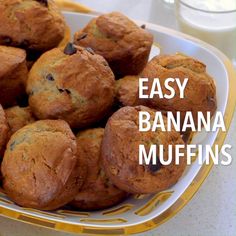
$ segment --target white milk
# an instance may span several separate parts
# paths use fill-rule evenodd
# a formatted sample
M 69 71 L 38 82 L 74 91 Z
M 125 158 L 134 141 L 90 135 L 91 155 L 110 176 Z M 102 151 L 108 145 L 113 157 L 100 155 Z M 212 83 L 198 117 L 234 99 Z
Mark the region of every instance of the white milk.
M 178 17 L 180 29 L 184 32 L 190 34 L 203 40 L 215 46 L 225 53 L 233 62 L 236 67 L 236 0 L 183 0 L 181 1 L 191 6 L 201 10 L 192 9 L 182 4 L 178 4 Z M 231 12 L 223 12 L 225 11 L 233 11 Z M 214 11 L 214 13 L 209 11 Z

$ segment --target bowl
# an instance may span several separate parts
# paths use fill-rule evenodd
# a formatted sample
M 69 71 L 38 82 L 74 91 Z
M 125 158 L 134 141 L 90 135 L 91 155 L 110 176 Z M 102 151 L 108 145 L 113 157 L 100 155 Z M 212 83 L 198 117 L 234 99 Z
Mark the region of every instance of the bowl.
M 61 209 L 54 211 L 42 211 L 21 207 L 14 204 L 2 191 L 0 194 L 0 214 L 7 217 L 32 224 L 57 230 L 83 234 L 92 234 L 96 235 L 103 234 L 115 235 L 139 233 L 149 230 L 158 226 L 172 217 L 190 200 L 197 191 L 209 173 L 213 165 L 211 160 L 210 165 L 194 163 L 188 167 L 179 181 L 173 186 L 165 191 L 150 195 L 135 195 L 118 205 L 102 211 L 84 212 L 75 211 L 68 209 Z M 194 57 L 198 59 L 207 65 L 207 71 L 215 80 L 217 91 L 217 96 L 218 110 L 224 114 L 226 128 L 228 129 L 233 115 L 236 99 L 232 91 L 236 88 L 236 78 L 235 73 L 229 59 L 218 50 L 211 46 L 199 40 L 181 33 L 156 25 L 145 23 L 147 28 L 154 36 L 154 44 L 150 58 L 160 53 L 169 54 L 179 52 Z M 227 134 L 219 131 L 208 133 L 203 131 L 195 134 L 191 143 L 201 144 L 222 145 Z M 67 12 L 64 12 L 65 17 L 68 25 L 71 29 L 71 34 L 86 25 L 94 16 L 92 15 Z M 136 22 L 141 25 L 144 22 Z

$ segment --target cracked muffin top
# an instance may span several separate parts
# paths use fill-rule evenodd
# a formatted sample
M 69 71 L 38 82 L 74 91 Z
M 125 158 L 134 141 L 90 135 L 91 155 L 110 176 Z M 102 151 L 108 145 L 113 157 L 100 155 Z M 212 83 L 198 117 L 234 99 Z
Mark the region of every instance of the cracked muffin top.
M 7 138 L 9 134 L 9 128 L 6 117 L 5 113 L 0 103 L 0 160 L 2 156 L 4 151 L 5 145 L 7 141 Z
M 186 164 L 186 156 L 180 158 L 179 165 L 175 165 L 175 145 L 184 143 L 179 133 L 173 130 L 169 132 L 165 132 L 158 129 L 155 132 L 151 130 L 146 132 L 139 132 L 139 111 L 147 111 L 150 115 L 150 122 L 154 122 L 155 111 L 145 106 L 141 106 L 131 107 L 127 106 L 120 109 L 111 116 L 106 125 L 102 145 L 102 149 L 101 154 L 105 172 L 114 185 L 127 192 L 141 194 L 146 194 L 158 192 L 167 189 L 177 182 L 185 170 Z M 157 149 L 157 156 L 153 156 L 151 160 L 156 159 L 156 164 L 145 164 L 139 164 L 139 145 L 143 144 L 148 154 L 151 145 L 156 145 Z M 163 159 L 168 161 L 168 146 L 172 145 L 173 149 L 172 156 L 172 162 L 168 165 L 161 165 L 159 157 L 159 145 L 163 145 L 164 149 L 163 154 Z M 162 118 L 167 126 L 165 117 Z
M 1 24 L 0 31 L 0 44 L 13 46 L 20 47 L 26 49 L 30 49 L 38 51 L 44 51 L 48 50 L 57 46 L 64 37 L 65 29 L 65 24 L 64 19 L 62 15 L 59 11 L 54 1 L 50 0 L 0 0 L 0 20 Z
M 27 92 L 29 95 L 29 104 L 34 114 L 40 119 L 61 119 L 65 120 L 74 128 L 82 128 L 102 119 L 110 109 L 113 103 L 114 97 L 114 76 L 106 61 L 100 56 L 83 48 L 69 43 L 65 48 L 56 48 L 43 54 L 33 66 L 30 72 L 27 84 Z
M 93 49 L 96 53 L 102 55 L 108 62 L 110 66 L 117 78 L 122 77 L 126 75 L 135 75 L 139 73 L 144 67 L 147 63 L 152 43 L 153 43 L 153 36 L 149 32 L 135 24 L 135 23 L 128 18 L 122 14 L 118 12 L 112 12 L 112 13 L 100 15 L 100 16 L 96 18 L 91 20 L 86 27 L 79 31 L 75 33 L 74 38 L 74 43 L 85 47 L 89 47 Z
M 94 210 L 103 209 L 119 203 L 121 201 L 128 195 L 128 194 L 114 186 L 105 174 L 102 166 L 101 159 L 101 145 L 104 132 L 104 128 L 95 128 L 93 129 L 89 129 L 78 133 L 77 138 L 78 155 L 86 161 L 87 167 L 87 177 L 80 191 L 75 198 L 71 203 L 71 205 L 77 208 L 85 210 Z
M 42 120 L 28 125 L 19 130 L 13 135 L 8 143 L 4 156 L 1 168 L 3 177 L 3 187 L 9 197 L 15 202 L 21 206 L 47 210 L 52 210 L 64 205 L 69 202 L 74 198 L 82 184 L 85 174 L 84 166 L 80 162 L 76 154 L 77 150 L 76 140 L 69 126 L 65 121 L 59 120 Z

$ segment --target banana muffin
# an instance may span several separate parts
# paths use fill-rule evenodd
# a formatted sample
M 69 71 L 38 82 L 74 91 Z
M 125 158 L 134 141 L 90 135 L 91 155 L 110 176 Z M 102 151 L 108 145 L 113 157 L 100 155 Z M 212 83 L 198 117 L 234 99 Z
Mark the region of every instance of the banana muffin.
M 148 59 L 153 41 L 153 36 L 147 31 L 142 27 L 137 26 L 134 22 L 122 14 L 118 12 L 112 12 L 112 13 L 100 15 L 100 16 L 96 18 L 91 20 L 86 27 L 79 31 L 75 33 L 74 38 L 74 43 L 84 47 L 88 47 L 93 49 L 96 53 L 102 55 L 108 62 L 117 79 L 126 75 L 136 75 L 142 71 L 148 60 Z
M 77 138 L 78 156 L 79 154 L 80 158 L 85 160 L 87 165 L 87 177 L 84 183 L 82 188 L 75 198 L 71 203 L 71 205 L 77 208 L 85 210 L 96 210 L 106 208 L 116 204 L 123 200 L 127 195 L 124 191 L 120 190 L 112 184 L 105 174 L 103 168 L 101 164 L 101 159 L 100 152 L 102 140 L 104 133 L 104 128 L 95 128 L 93 129 L 89 129 L 78 133 Z
M 6 141 L 7 143 L 7 138 L 9 134 L 9 128 L 6 117 L 5 113 L 0 103 L 0 160 L 2 157 L 4 152 Z
M 0 44 L 14 46 L 23 48 L 29 50 L 42 51 L 46 51 L 55 47 L 60 43 L 64 36 L 65 32 L 65 23 L 64 18 L 58 9 L 54 1 L 50 0 L 0 0 L 0 20 L 1 24 L 0 31 Z
M 45 210 L 52 210 L 62 206 L 73 200 L 83 183 L 86 172 L 85 167 L 80 162 L 77 152 L 77 148 L 76 139 L 67 123 L 61 120 L 46 120 L 42 121 L 37 121 L 22 128 L 12 135 L 5 152 L 1 168 L 3 179 L 3 187 L 7 195 L 16 203 L 21 206 Z
M 119 188 L 123 190 L 131 193 L 146 194 L 158 192 L 166 189 L 170 187 L 178 181 L 185 169 L 186 165 L 186 154 L 184 157 L 180 157 L 179 165 L 175 165 L 175 145 L 184 144 L 179 133 L 175 131 L 165 132 L 158 129 L 155 132 L 151 130 L 144 132 L 139 131 L 139 111 L 145 111 L 149 112 L 152 121 L 154 120 L 155 112 L 147 107 L 141 106 L 131 107 L 127 106 L 122 108 L 112 115 L 107 124 L 105 130 L 102 145 L 102 159 L 105 172 L 110 180 Z M 156 145 L 158 151 L 159 149 L 159 145 L 163 145 L 164 149 L 163 154 L 163 159 L 168 161 L 168 145 L 172 145 L 173 149 L 172 156 L 172 162 L 168 165 L 162 165 L 158 156 L 153 156 L 151 160 L 156 159 L 156 164 L 152 164 L 155 162 L 150 162 L 150 164 L 139 164 L 139 145 L 143 144 L 148 154 L 151 145 Z
M 194 120 L 197 125 L 197 113 L 202 112 L 204 116 L 209 111 L 213 117 L 217 107 L 216 96 L 216 89 L 215 84 L 213 79 L 206 71 L 206 66 L 201 62 L 193 58 L 180 54 L 176 54 L 174 55 L 167 55 L 157 56 L 152 59 L 147 65 L 141 73 L 141 77 L 149 78 L 149 82 L 145 85 L 149 87 L 147 93 L 149 94 L 152 87 L 153 79 L 158 78 L 160 79 L 160 83 L 163 93 L 168 93 L 165 87 L 165 82 L 167 78 L 176 78 L 180 79 L 180 82 L 183 83 L 184 79 L 188 77 L 188 81 L 184 93 L 184 98 L 180 98 L 179 90 L 175 82 L 170 85 L 175 89 L 175 97 L 170 99 L 162 98 L 156 95 L 151 99 L 147 99 L 145 102 L 146 105 L 155 109 L 165 111 L 172 111 L 175 115 L 177 111 L 180 111 L 181 119 L 183 123 L 185 115 L 187 111 L 191 111 Z
M 23 107 L 15 106 L 5 110 L 6 117 L 8 124 L 10 128 L 10 135 L 14 134 L 16 131 L 29 124 L 34 122 L 35 120 L 35 119 L 31 110 L 30 107 Z
M 20 100 L 24 97 L 25 93 L 25 86 L 28 75 L 28 72 L 26 64 L 26 54 L 24 50 L 16 48 L 4 46 L 0 46 L 0 56 L 1 60 L 0 67 L 0 103 L 4 108 L 15 105 Z
M 26 61 L 27 59 L 27 65 L 29 71 L 31 69 L 33 65 L 43 53 L 42 51 L 28 50 L 27 51 L 27 56 Z M 65 34 L 62 40 L 59 44 L 58 47 L 65 47 L 70 41 L 71 35 L 70 37 L 71 33 L 70 28 L 67 26 L 66 25 Z
M 41 119 L 61 119 L 65 120 L 70 124 L 72 128 L 82 128 L 100 120 L 108 113 L 114 101 L 114 76 L 106 61 L 102 57 L 91 52 L 81 47 L 69 43 L 65 48 L 56 48 L 43 54 L 33 66 L 29 74 L 29 78 L 27 84 L 27 92 L 29 95 L 29 104 L 35 116 Z
M 132 106 L 141 105 L 142 100 L 138 98 L 139 82 L 139 77 L 137 76 L 125 76 L 124 78 L 117 80 L 116 79 L 115 88 L 115 93 L 116 103 L 117 101 L 120 106 Z

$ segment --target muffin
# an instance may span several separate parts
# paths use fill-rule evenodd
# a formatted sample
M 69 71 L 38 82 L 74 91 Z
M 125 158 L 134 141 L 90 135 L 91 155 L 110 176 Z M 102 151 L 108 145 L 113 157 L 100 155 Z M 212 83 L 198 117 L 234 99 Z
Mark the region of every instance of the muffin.
M 139 84 L 139 77 L 137 76 L 125 76 L 125 77 L 121 79 L 116 81 L 115 86 L 115 96 L 116 100 L 120 106 L 132 106 L 141 105 L 141 98 L 140 100 L 138 96 Z
M 103 128 L 95 128 L 93 129 L 89 129 L 78 133 L 77 138 L 78 156 L 79 154 L 80 158 L 85 160 L 87 167 L 87 177 L 84 183 L 82 188 L 75 198 L 71 203 L 71 205 L 77 208 L 85 210 L 96 210 L 106 208 L 116 204 L 123 200 L 127 195 L 124 191 L 120 190 L 112 184 L 105 174 L 103 168 L 101 164 L 101 155 L 100 157 L 101 146 L 104 130 Z
M 153 41 L 153 36 L 142 27 L 137 26 L 135 23 L 122 14 L 118 12 L 112 12 L 112 13 L 100 15 L 100 16 L 96 18 L 91 20 L 85 28 L 75 33 L 74 38 L 74 43 L 81 46 L 86 47 L 92 48 L 96 53 L 102 55 L 108 62 L 117 79 L 126 75 L 136 75 L 142 71 L 148 60 L 148 59 Z
M 84 166 L 80 164 L 80 161 L 77 155 L 77 150 L 76 139 L 67 123 L 61 120 L 46 120 L 42 121 L 37 121 L 24 127 L 16 132 L 11 138 L 7 145 L 1 168 L 3 177 L 3 187 L 7 195 L 16 203 L 21 206 L 34 208 L 44 210 L 52 210 L 62 206 L 73 200 L 82 185 L 85 174 L 85 170 Z
M 149 89 L 147 93 L 149 94 L 152 87 L 153 79 L 159 77 L 161 86 L 163 93 L 168 93 L 164 85 L 167 78 L 179 78 L 181 83 L 183 83 L 184 78 L 188 78 L 188 82 L 185 88 L 184 94 L 184 98 L 180 98 L 178 89 L 176 83 L 172 83 L 171 85 L 175 90 L 175 97 L 170 99 L 162 98 L 156 95 L 151 99 L 147 99 L 145 104 L 150 107 L 160 110 L 165 111 L 172 111 L 175 115 L 177 111 L 180 111 L 181 118 L 182 124 L 187 111 L 191 111 L 195 124 L 197 124 L 197 118 L 198 112 L 202 112 L 205 117 L 208 111 L 212 114 L 210 115 L 213 116 L 216 110 L 217 105 L 216 100 L 216 89 L 213 78 L 207 74 L 206 70 L 206 66 L 201 62 L 193 58 L 180 54 L 176 54 L 174 55 L 169 55 L 157 56 L 152 59 L 147 65 L 142 72 L 140 77 L 149 78 L 147 85 Z
M 102 144 L 102 149 L 101 153 L 105 172 L 114 185 L 123 190 L 131 193 L 146 194 L 158 192 L 166 189 L 170 187 L 178 181 L 185 169 L 186 165 L 186 155 L 180 158 L 179 165 L 175 165 L 175 145 L 184 144 L 179 133 L 175 131 L 164 132 L 159 129 L 155 131 L 139 132 L 139 111 L 145 111 L 149 112 L 152 122 L 154 119 L 155 112 L 147 107 L 141 106 L 131 107 L 127 106 L 120 109 L 110 118 L 105 128 L 104 136 Z M 148 154 L 151 144 L 156 145 L 158 151 L 159 149 L 159 145 L 163 145 L 164 149 L 163 154 L 163 159 L 168 161 L 168 145 L 173 145 L 172 162 L 168 165 L 162 165 L 157 155 L 157 157 L 155 166 L 152 161 L 148 164 L 139 164 L 139 145 L 143 143 Z M 164 116 L 163 118 L 166 126 L 166 120 Z
M 31 111 L 30 107 L 23 107 L 15 106 L 5 110 L 6 117 L 8 124 L 10 128 L 10 135 L 14 134 L 16 131 L 29 124 L 34 122 L 35 120 L 35 119 Z
M 16 48 L 4 46 L 0 46 L 0 56 L 1 60 L 0 69 L 0 103 L 4 108 L 15 105 L 16 103 L 24 97 L 25 93 L 25 86 L 28 75 L 28 72 L 26 64 L 26 54 L 24 50 Z
M 62 15 L 59 11 L 54 1 L 50 0 L 0 0 L 0 22 L 2 23 L 0 29 L 0 44 L 13 46 L 35 51 L 46 51 L 53 48 L 57 46 L 63 38 L 65 33 L 65 23 L 64 19 Z
M 7 143 L 7 138 L 9 134 L 9 128 L 6 117 L 5 113 L 0 103 L 0 160 L 3 155 L 5 147 L 6 141 Z
M 106 61 L 102 57 L 91 52 L 81 47 L 69 43 L 65 48 L 56 48 L 43 54 L 33 66 L 29 74 L 29 78 L 27 84 L 27 92 L 29 95 L 29 104 L 35 116 L 41 119 L 62 119 L 66 121 L 74 128 L 83 128 L 102 119 L 110 109 L 113 103 L 114 97 L 114 76 Z
M 27 56 L 26 61 L 27 59 L 27 65 L 29 71 L 31 69 L 33 65 L 43 53 L 42 51 L 28 50 Z M 64 36 L 62 40 L 57 47 L 65 47 L 68 43 L 69 41 L 70 43 L 70 36 L 71 38 L 70 33 L 71 35 L 70 29 L 67 25 L 66 27 Z

